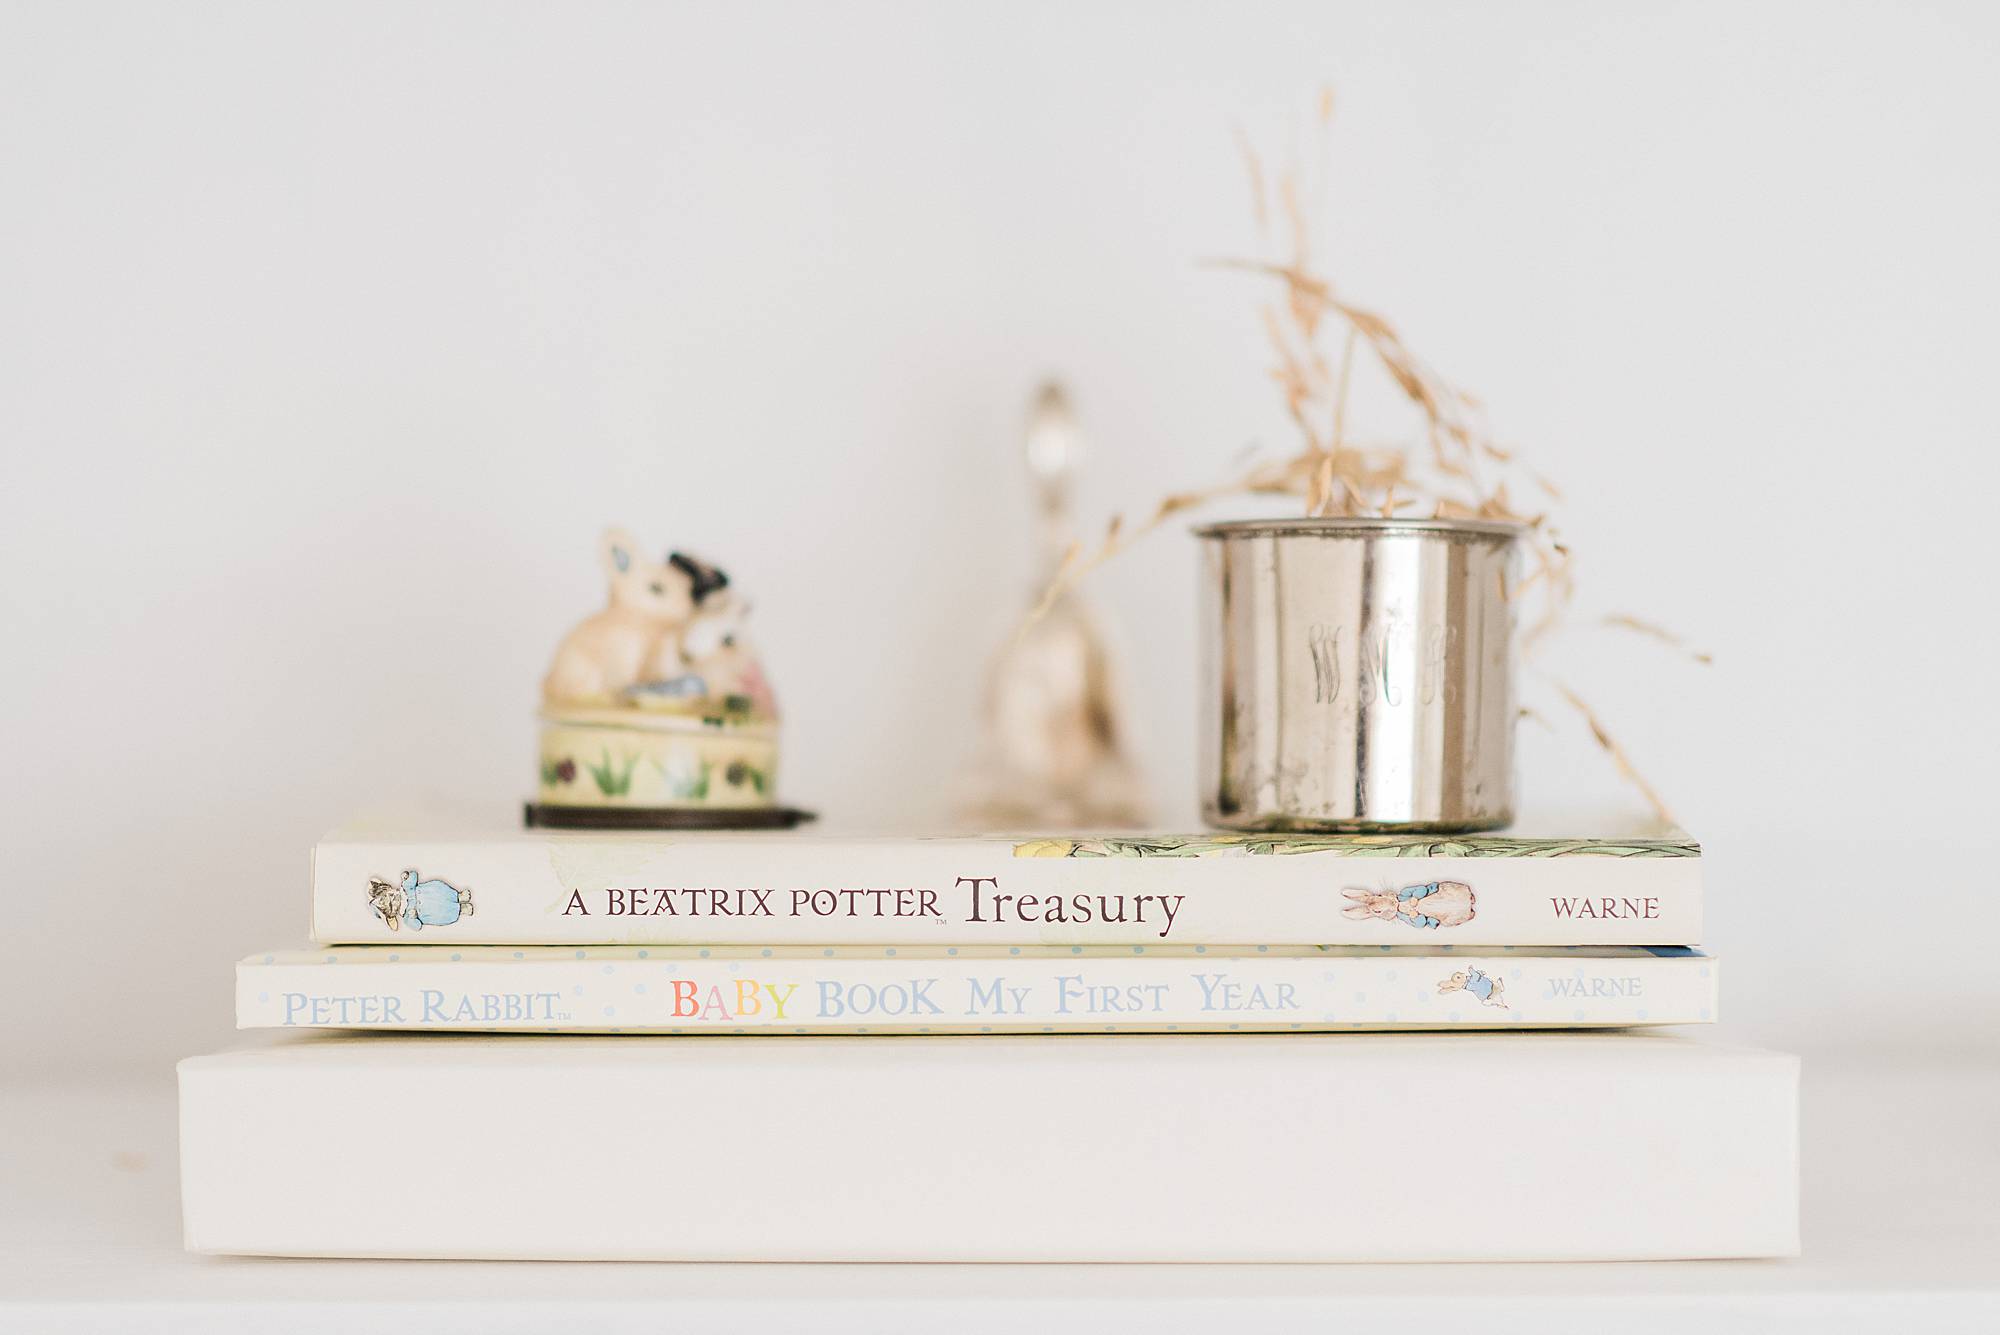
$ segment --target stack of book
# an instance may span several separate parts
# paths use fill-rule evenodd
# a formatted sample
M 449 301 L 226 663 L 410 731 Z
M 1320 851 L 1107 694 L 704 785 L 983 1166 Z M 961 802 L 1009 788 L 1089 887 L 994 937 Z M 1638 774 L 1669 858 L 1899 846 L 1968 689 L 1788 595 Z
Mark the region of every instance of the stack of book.
M 239 1028 L 347 1032 L 266 1043 L 181 1064 L 187 1244 L 200 1251 L 304 1255 L 769 1260 L 1284 1260 L 1633 1259 L 1786 1255 L 1797 1250 L 1797 1067 L 1794 1058 L 1640 1030 L 1710 1022 L 1716 1011 L 1717 963 L 1701 952 L 1701 850 L 1677 830 L 1614 837 L 1259 835 L 1014 838 L 842 838 L 784 833 L 547 832 L 418 824 L 337 831 L 314 854 L 311 949 L 258 954 L 238 966 Z

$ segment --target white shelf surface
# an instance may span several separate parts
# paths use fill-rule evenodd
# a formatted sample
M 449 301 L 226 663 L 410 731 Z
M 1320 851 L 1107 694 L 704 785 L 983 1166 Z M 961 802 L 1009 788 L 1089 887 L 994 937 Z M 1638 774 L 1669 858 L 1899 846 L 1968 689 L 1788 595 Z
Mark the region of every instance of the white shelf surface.
M 2000 1064 L 1989 1048 L 1976 1056 L 1807 1055 L 1804 1090 L 1804 1257 L 1791 1261 L 1565 1265 L 1369 1266 L 824 1266 L 322 1261 L 196 1257 L 179 1248 L 174 1094 L 168 1074 L 148 1084 L 0 1089 L 0 1330 L 408 1331 L 860 1331 L 1109 1330 L 1438 1330 L 1603 1332 L 1777 1330 L 2000 1332 Z M 616 1126 L 638 1153 L 668 1152 L 645 1144 L 642 1120 L 625 1111 Z M 1491 1208 L 1470 1165 L 1463 1199 L 1439 1208 Z M 394 1152 L 394 1135 L 358 1126 L 354 1131 Z M 1549 1108 L 1548 1116 L 1589 1118 L 1590 1108 Z M 699 1210 L 699 1200 L 662 1205 Z

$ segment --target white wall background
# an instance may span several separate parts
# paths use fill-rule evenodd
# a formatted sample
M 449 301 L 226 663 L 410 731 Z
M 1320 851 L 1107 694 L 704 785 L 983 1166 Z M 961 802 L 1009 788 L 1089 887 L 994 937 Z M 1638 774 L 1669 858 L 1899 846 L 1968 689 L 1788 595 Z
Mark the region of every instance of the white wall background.
M 772 671 L 791 713 L 787 788 L 841 822 L 917 825 L 943 817 L 942 783 L 970 753 L 984 637 L 1024 591 L 1026 493 L 1015 456 L 1025 395 L 1045 371 L 1071 378 L 1096 446 L 1083 509 L 1095 516 L 1220 476 L 1245 444 L 1291 445 L 1264 370 L 1255 281 L 1194 263 L 1256 247 L 1231 123 L 1280 156 L 1323 80 L 1340 93 L 1325 253 L 1348 294 L 1383 310 L 1566 490 L 1586 612 L 1634 611 L 1681 628 L 1718 656 L 1707 672 L 1615 635 L 1578 635 L 1561 660 L 1711 849 L 1712 945 L 1726 957 L 1730 1030 L 1782 1043 L 1951 1042 L 2000 1013 L 1993 977 L 1994 376 L 2000 20 L 1974 5 L 195 5 L 0 6 L 1 809 L 7 934 L 0 1070 L 163 1063 L 226 1038 L 232 960 L 302 933 L 308 845 L 355 808 L 434 794 L 510 808 L 530 782 L 534 689 L 556 635 L 599 594 L 592 542 L 607 519 L 720 558 L 757 598 Z M 1133 704 L 1157 794 L 1180 823 L 1193 813 L 1192 543 L 1166 532 L 1093 584 L 1131 649 Z M 1536 806 L 1627 801 L 1581 736 L 1529 733 L 1525 781 Z

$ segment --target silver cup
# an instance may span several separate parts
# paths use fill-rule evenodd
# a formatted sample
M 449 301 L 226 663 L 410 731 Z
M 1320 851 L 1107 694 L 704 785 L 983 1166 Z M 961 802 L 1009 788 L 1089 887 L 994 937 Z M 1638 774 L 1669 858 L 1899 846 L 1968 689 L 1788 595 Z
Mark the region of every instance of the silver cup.
M 1513 819 L 1513 744 L 1517 709 L 1512 671 L 1519 526 L 1485 521 L 1340 518 L 1219 523 L 1196 528 L 1202 550 L 1203 699 L 1201 729 L 1204 816 L 1213 825 L 1240 830 L 1463 831 L 1500 827 Z

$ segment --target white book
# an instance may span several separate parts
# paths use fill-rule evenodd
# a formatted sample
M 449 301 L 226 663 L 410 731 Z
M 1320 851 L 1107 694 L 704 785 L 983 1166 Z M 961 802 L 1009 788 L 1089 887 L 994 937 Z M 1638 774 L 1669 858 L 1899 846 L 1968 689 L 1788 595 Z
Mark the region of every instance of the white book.
M 238 965 L 238 1028 L 343 1028 L 525 1032 L 714 1033 L 1001 1033 L 1585 1027 L 1701 1023 L 1715 1018 L 1718 971 L 1712 958 L 1685 947 L 1528 947 L 1457 951 L 1402 947 L 1222 947 L 1154 946 L 499 947 L 357 946 L 256 954 Z
M 1616 1260 L 1790 1256 L 1798 1251 L 1798 1060 L 1787 1055 L 1653 1034 L 1129 1036 L 1087 1038 L 705 1039 L 310 1036 L 181 1062 L 181 1172 L 186 1246 L 198 1252 L 308 1256 L 734 1261 L 1222 1262 Z
M 1478 835 L 1229 834 L 1008 837 L 839 837 L 810 832 L 553 832 L 447 818 L 358 825 L 326 836 L 314 852 L 311 937 L 321 943 L 538 944 L 1229 944 L 1686 945 L 1701 940 L 1701 861 L 1698 844 L 1678 830 L 1521 829 Z

